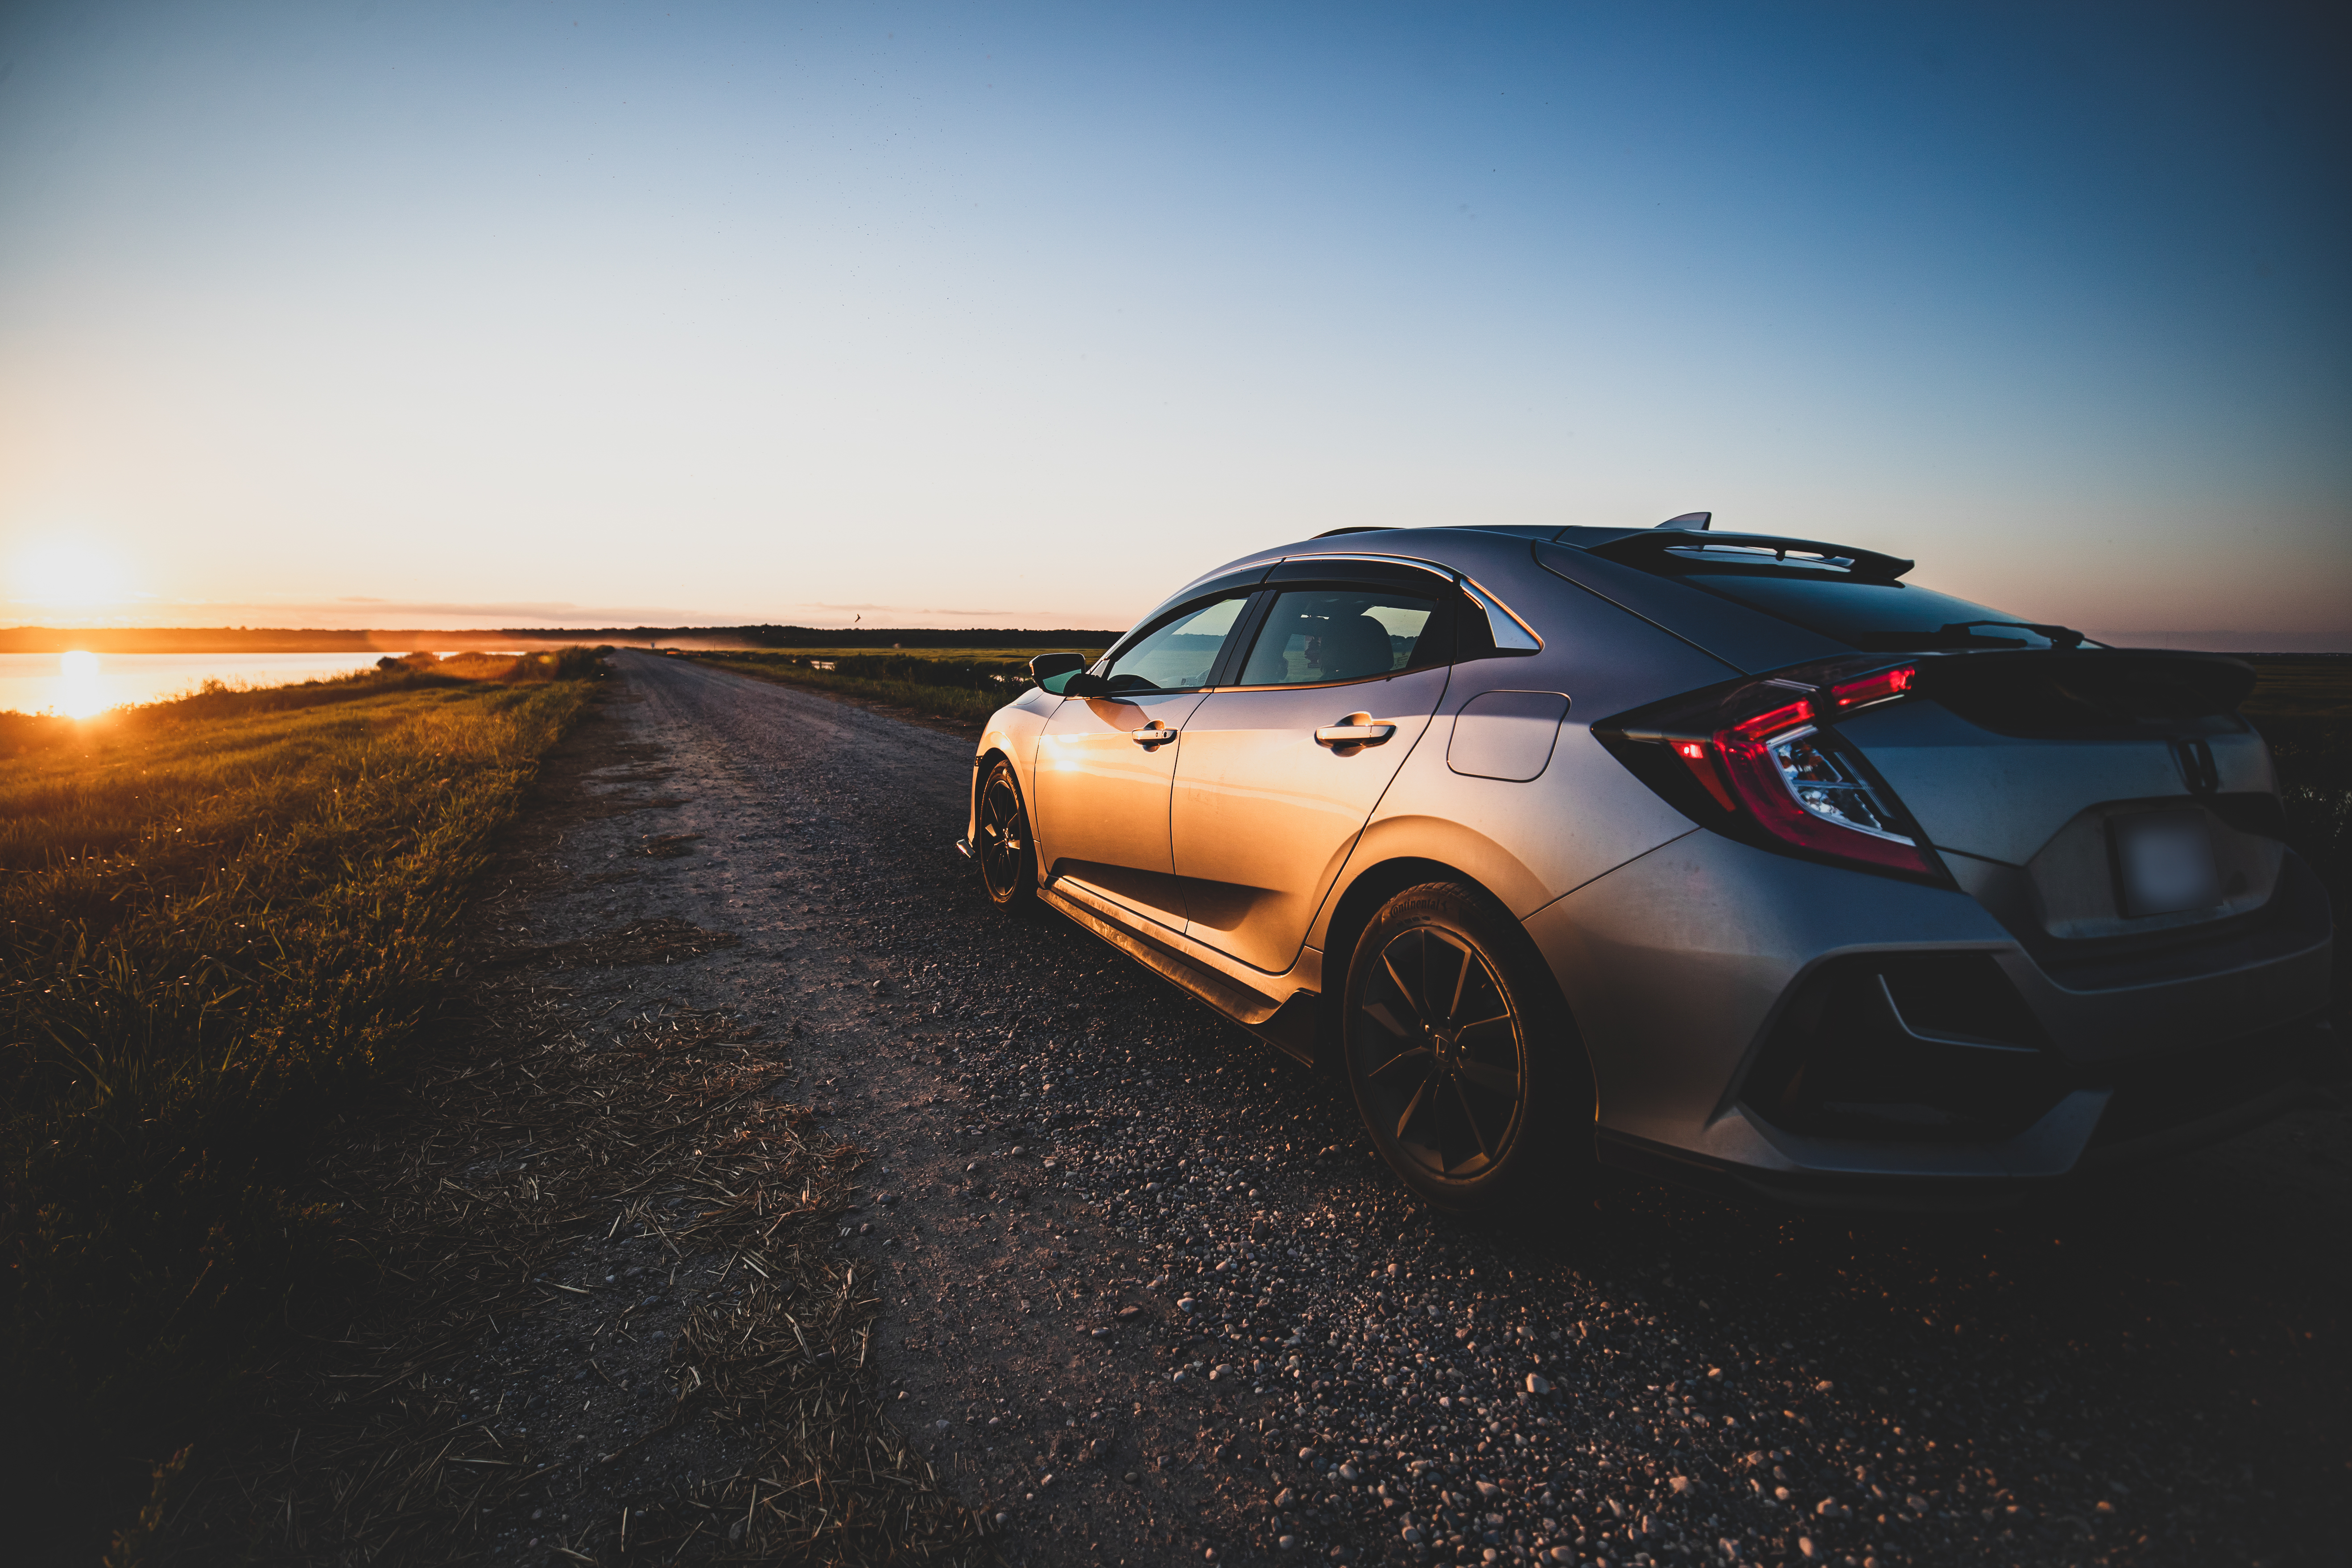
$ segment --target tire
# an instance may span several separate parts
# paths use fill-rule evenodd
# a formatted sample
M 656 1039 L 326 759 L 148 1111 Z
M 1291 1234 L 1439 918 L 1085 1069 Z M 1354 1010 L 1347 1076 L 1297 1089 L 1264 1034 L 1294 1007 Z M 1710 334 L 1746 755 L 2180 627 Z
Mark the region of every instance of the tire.
M 1016 774 L 1010 762 L 1000 756 L 987 773 L 981 786 L 975 817 L 973 853 L 987 896 L 998 907 L 1023 912 L 1035 905 L 1037 881 L 1034 845 Z
M 1591 1166 L 1592 1092 L 1582 1050 L 1539 957 L 1516 921 L 1480 893 L 1454 883 L 1431 882 L 1406 889 L 1382 905 L 1358 939 L 1344 986 L 1342 1045 L 1346 1075 L 1373 1145 L 1400 1179 L 1433 1207 L 1462 1215 L 1490 1215 L 1509 1201 L 1583 1173 Z

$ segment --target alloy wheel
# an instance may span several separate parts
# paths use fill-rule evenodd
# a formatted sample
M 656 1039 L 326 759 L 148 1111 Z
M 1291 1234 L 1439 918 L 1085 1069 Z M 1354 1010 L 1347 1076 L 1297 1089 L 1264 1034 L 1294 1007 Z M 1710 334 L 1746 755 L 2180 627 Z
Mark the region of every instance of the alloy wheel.
M 1529 1084 L 1525 1029 L 1492 961 L 1459 933 L 1433 925 L 1417 924 L 1388 937 L 1358 1001 L 1359 1026 L 1349 1031 L 1349 1047 L 1366 1118 L 1404 1160 L 1441 1184 L 1475 1182 L 1506 1162 L 1524 1126 Z
M 1030 839 L 1024 808 L 1010 766 L 1000 761 L 991 773 L 983 787 L 978 815 L 975 848 L 984 884 L 992 901 L 1004 905 L 1019 899 L 1030 889 Z

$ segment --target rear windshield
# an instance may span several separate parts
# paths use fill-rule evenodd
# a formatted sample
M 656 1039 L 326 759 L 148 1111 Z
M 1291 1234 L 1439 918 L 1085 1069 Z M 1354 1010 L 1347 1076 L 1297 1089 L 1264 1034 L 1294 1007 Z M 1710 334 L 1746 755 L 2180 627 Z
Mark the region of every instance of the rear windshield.
M 1685 582 L 1867 651 L 1907 651 L 1942 648 L 2051 647 L 2053 639 L 2021 624 L 2016 615 L 1912 584 L 1810 574 L 1798 571 L 1717 571 L 1685 569 L 1674 574 Z

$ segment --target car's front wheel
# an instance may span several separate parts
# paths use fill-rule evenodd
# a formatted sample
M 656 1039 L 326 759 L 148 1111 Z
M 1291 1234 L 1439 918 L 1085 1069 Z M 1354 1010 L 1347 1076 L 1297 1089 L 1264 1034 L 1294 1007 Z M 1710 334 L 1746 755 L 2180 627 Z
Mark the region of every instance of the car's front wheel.
M 1567 1018 L 1523 931 L 1492 902 L 1464 886 L 1434 881 L 1406 889 L 1383 904 L 1357 942 L 1345 984 L 1343 1047 L 1348 1079 L 1376 1149 L 1404 1182 L 1435 1206 L 1457 1213 L 1488 1212 L 1541 1180 L 1560 1178 L 1589 1164 L 1591 1137 L 1591 1082 Z
M 1014 771 L 1010 762 L 999 756 L 984 777 L 979 796 L 973 850 L 989 899 L 1000 907 L 1018 908 L 1034 900 L 1036 883 L 1034 851 L 1024 805 Z

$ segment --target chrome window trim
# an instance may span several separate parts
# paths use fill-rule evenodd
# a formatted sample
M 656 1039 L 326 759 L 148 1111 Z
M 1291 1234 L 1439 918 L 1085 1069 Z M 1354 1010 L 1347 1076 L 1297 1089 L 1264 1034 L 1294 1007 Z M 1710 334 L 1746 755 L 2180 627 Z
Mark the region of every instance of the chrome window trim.
M 1517 654 L 1540 653 L 1546 646 L 1540 635 L 1496 595 L 1466 574 L 1458 574 L 1459 584 L 1487 612 L 1491 632 L 1498 652 Z M 1495 624 L 1498 613 L 1529 642 L 1520 646 L 1508 637 L 1507 626 Z

